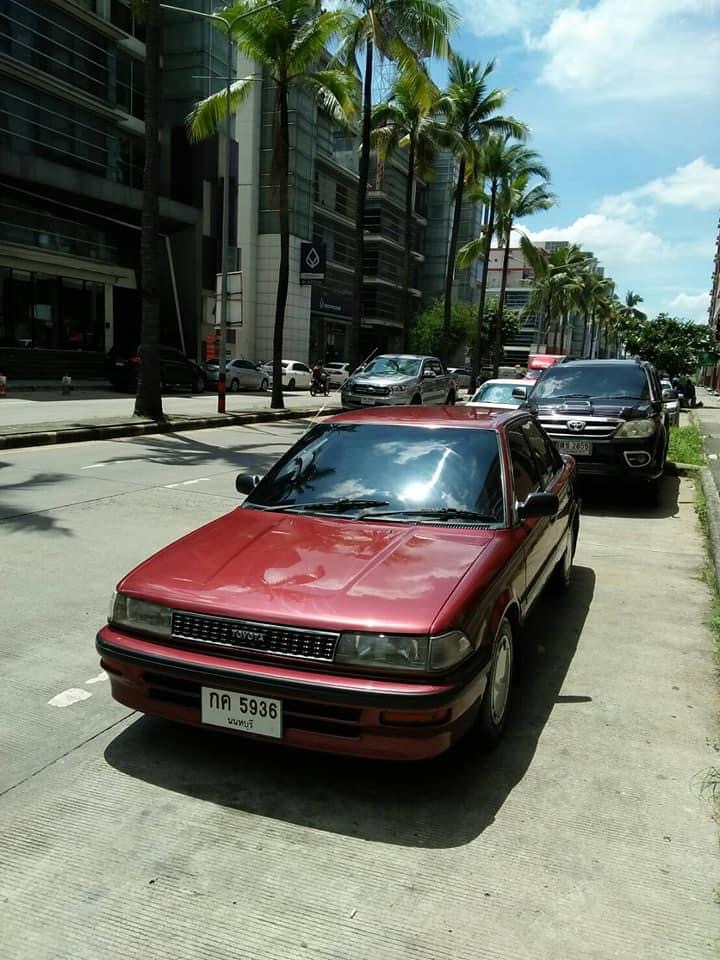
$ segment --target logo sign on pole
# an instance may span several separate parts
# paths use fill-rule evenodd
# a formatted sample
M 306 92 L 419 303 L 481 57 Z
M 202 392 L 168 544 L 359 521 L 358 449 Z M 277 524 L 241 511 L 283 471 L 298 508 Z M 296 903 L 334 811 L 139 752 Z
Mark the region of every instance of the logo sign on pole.
M 234 271 L 227 274 L 228 285 L 228 302 L 227 327 L 243 327 L 243 321 L 242 306 L 243 294 L 242 271 Z M 221 274 L 216 274 L 216 299 L 215 322 L 219 324 L 221 315 Z
M 306 284 L 324 280 L 326 271 L 326 245 L 322 243 L 301 242 L 301 247 L 300 270 L 300 284 Z

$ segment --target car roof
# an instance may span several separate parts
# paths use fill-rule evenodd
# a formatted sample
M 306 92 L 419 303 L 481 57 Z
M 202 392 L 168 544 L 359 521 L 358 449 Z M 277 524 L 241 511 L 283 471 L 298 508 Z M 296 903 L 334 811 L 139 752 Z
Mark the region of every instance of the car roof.
M 561 364 L 556 364 L 547 369 L 560 368 L 584 366 L 584 367 L 595 366 L 622 365 L 630 367 L 636 367 L 641 366 L 647 362 L 636 359 L 621 359 L 595 359 L 569 360 Z
M 497 378 L 493 379 L 489 379 L 480 384 L 477 389 L 481 389 L 489 384 L 493 385 L 498 384 L 504 385 L 511 384 L 515 386 L 521 385 L 521 380 L 518 378 Z
M 499 410 L 465 406 L 444 405 L 440 406 L 424 406 L 408 405 L 406 406 L 388 406 L 357 409 L 328 417 L 326 422 L 383 423 L 399 425 L 406 424 L 422 426 L 442 426 L 459 427 L 476 426 L 487 429 L 496 429 L 518 415 L 518 410 Z

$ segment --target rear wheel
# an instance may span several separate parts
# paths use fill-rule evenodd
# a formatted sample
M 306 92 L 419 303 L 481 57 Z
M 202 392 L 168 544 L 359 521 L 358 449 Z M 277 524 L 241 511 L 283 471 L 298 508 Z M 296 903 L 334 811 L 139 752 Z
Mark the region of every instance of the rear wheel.
M 264 378 L 261 382 L 260 386 L 260 390 L 264 392 L 268 390 L 268 380 Z
M 204 392 L 205 388 L 205 380 L 203 376 L 198 376 L 194 381 L 192 385 L 192 393 L 200 393 Z
M 421 395 L 417 394 L 412 398 L 411 403 L 413 405 L 420 405 L 422 404 L 422 400 Z
M 481 746 L 488 749 L 496 744 L 502 736 L 508 715 L 511 696 L 515 656 L 515 649 L 511 624 L 505 617 L 499 627 L 495 638 L 487 686 L 483 698 L 478 716 L 476 728 L 476 736 Z
M 291 378 L 288 384 L 288 389 L 293 390 L 296 386 L 296 382 L 294 378 Z
M 239 390 L 239 382 L 237 378 L 235 378 L 231 380 L 230 387 L 231 392 L 238 392 Z

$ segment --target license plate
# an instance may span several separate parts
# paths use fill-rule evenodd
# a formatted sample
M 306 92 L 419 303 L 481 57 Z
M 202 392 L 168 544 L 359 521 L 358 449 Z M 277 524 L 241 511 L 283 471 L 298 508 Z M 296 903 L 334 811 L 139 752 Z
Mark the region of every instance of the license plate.
M 201 718 L 204 723 L 242 732 L 275 738 L 282 738 L 282 701 L 225 690 L 203 687 L 201 699 Z
M 125 366 L 125 365 L 124 361 L 115 361 L 115 366 L 117 367 L 121 367 Z
M 360 400 L 361 404 L 365 404 L 372 405 L 375 403 L 374 398 L 370 397 L 361 397 Z
M 574 440 L 558 440 L 556 442 L 558 449 L 561 453 L 566 453 L 574 455 L 592 455 L 592 444 L 590 441 Z

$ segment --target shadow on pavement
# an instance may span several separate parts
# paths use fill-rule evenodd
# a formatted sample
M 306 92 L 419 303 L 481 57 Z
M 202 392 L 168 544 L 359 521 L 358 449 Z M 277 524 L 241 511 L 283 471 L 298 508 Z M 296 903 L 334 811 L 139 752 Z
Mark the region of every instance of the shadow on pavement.
M 139 719 L 113 740 L 104 751 L 107 762 L 122 773 L 162 788 L 251 814 L 368 840 L 412 847 L 449 848 L 469 843 L 492 824 L 504 802 L 529 769 L 542 731 L 556 705 L 562 710 L 585 709 L 593 691 L 571 690 L 559 695 L 580 637 L 594 593 L 595 575 L 588 567 L 575 567 L 573 588 L 564 596 L 542 598 L 525 628 L 526 660 L 515 691 L 514 711 L 502 742 L 494 752 L 485 755 L 463 746 L 432 762 L 415 764 L 369 762 L 289 750 L 210 731 L 182 727 L 147 716 Z
M 2 497 L 14 490 L 21 490 L 25 491 L 32 487 L 45 486 L 54 486 L 68 479 L 68 475 L 61 473 L 37 473 L 18 482 L 8 483 L 3 483 L 0 473 L 0 531 L 6 533 L 13 530 L 31 530 L 43 533 L 58 533 L 68 537 L 73 535 L 71 530 L 61 525 L 59 521 L 44 511 L 23 510 L 4 501 Z M 9 463 L 1 463 L 0 469 L 14 466 Z
M 582 514 L 599 517 L 606 516 L 657 519 L 675 517 L 679 513 L 678 499 L 680 484 L 680 477 L 667 474 L 663 477 L 654 500 L 650 489 L 640 485 L 636 486 L 620 482 L 593 483 L 589 481 L 582 481 L 579 487 L 579 493 L 582 499 Z

